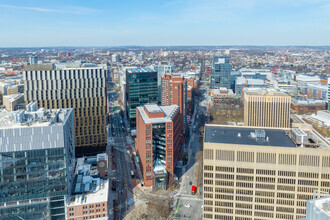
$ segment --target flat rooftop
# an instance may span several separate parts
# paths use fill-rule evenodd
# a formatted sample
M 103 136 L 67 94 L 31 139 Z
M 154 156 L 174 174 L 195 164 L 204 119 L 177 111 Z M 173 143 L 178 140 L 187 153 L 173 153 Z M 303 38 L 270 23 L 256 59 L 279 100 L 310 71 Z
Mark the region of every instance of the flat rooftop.
M 68 205 L 69 207 L 73 206 L 91 204 L 96 203 L 107 202 L 108 200 L 109 182 L 108 180 L 101 180 L 101 182 L 99 190 L 96 192 L 92 192 L 87 194 L 83 194 L 75 195 L 71 197 L 71 200 Z
M 149 105 L 145 105 L 149 112 L 151 111 L 151 113 L 164 112 L 164 117 L 156 118 L 149 118 L 146 112 L 145 111 L 144 106 L 142 106 L 138 107 L 137 108 L 140 113 L 143 120 L 144 120 L 145 124 L 153 124 L 162 123 L 171 122 L 173 118 L 179 111 L 179 107 L 178 105 L 162 106 L 158 106 L 155 104 L 147 104 Z
M 18 99 L 25 96 L 23 95 L 25 94 L 18 93 L 20 94 L 17 94 L 7 95 L 3 97 L 6 98 L 9 102 L 13 102 Z
M 247 88 L 245 91 L 246 94 L 250 95 L 267 96 L 290 96 L 286 93 L 285 92 L 270 88 Z
M 261 146 L 284 147 L 296 147 L 296 145 L 290 138 L 284 130 L 278 129 L 258 128 L 252 127 L 230 126 L 206 125 L 205 130 L 205 137 L 204 142 L 209 143 L 235 144 L 238 145 L 257 145 Z M 258 137 L 258 133 L 260 130 L 261 137 Z M 264 135 L 264 137 L 261 136 Z
M 137 73 L 150 72 L 154 72 L 156 71 L 148 67 L 144 67 L 146 68 L 142 68 L 128 69 L 127 72 L 130 73 Z

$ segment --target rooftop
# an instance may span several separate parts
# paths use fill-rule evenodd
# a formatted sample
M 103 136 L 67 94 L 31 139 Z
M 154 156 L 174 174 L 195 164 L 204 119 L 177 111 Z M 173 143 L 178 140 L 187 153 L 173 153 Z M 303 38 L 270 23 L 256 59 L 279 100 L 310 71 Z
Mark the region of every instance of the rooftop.
M 73 190 L 72 188 L 73 195 L 70 202 L 68 206 L 72 206 L 104 202 L 108 201 L 108 192 L 109 184 L 107 179 L 100 178 L 99 172 L 97 164 L 97 161 L 102 160 L 107 160 L 107 155 L 104 153 L 96 156 L 77 158 L 76 166 L 75 171 L 75 180 L 73 186 Z
M 243 90 L 245 91 L 245 93 L 249 95 L 267 96 L 290 96 L 285 92 L 281 91 L 271 88 L 247 88 Z
M 54 124 L 60 124 L 64 122 L 72 110 L 73 109 L 59 109 L 51 110 L 53 109 L 48 110 L 42 109 L 44 108 L 37 109 L 37 103 L 30 103 L 26 106 L 26 110 L 21 110 L 10 112 L 8 112 L 5 110 L 0 111 L 0 129 L 16 128 L 31 127 L 35 127 L 50 126 Z
M 144 67 L 146 68 L 142 68 L 128 69 L 127 72 L 130 73 L 137 73 L 150 72 L 154 72 L 156 71 L 148 67 Z
M 244 85 L 246 82 L 247 80 L 247 84 L 250 85 L 264 85 L 267 83 L 262 79 L 247 79 L 244 77 L 237 77 L 236 80 L 236 84 L 240 85 Z
M 107 180 L 101 180 L 100 183 L 100 187 L 98 191 L 94 193 L 85 194 L 81 194 L 75 195 L 71 197 L 71 201 L 69 202 L 68 206 L 75 206 L 80 205 L 97 203 L 106 202 L 108 201 L 108 195 L 109 181 Z
M 320 210 L 317 210 L 326 214 L 326 215 L 330 217 L 330 197 L 322 197 L 314 200 L 308 201 L 314 203 L 314 206 Z
M 140 113 L 142 118 L 146 124 L 151 124 L 162 123 L 171 122 L 173 118 L 179 111 L 179 106 L 177 105 L 163 106 L 159 106 L 155 104 L 148 104 L 148 105 L 137 107 L 137 108 Z M 144 107 L 146 107 L 150 113 L 151 110 L 152 112 L 151 113 L 164 112 L 164 117 L 158 118 L 149 118 L 146 112 L 145 111 Z
M 14 94 L 10 95 L 7 95 L 3 97 L 6 98 L 9 102 L 13 102 L 18 99 L 24 96 L 23 94 Z
M 156 113 L 163 112 L 161 108 L 159 106 L 155 104 L 146 104 L 145 107 L 149 113 Z
M 258 128 L 252 127 L 230 126 L 206 125 L 205 130 L 205 142 L 210 143 L 237 144 L 235 145 L 257 145 L 261 146 L 282 147 L 297 147 L 284 130 L 278 129 Z

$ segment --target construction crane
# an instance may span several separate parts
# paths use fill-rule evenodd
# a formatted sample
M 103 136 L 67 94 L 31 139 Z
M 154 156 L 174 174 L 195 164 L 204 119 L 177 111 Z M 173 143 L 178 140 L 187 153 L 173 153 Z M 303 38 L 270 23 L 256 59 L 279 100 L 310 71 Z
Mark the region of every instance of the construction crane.
M 273 68 L 272 74 L 276 75 L 275 76 L 275 81 L 277 81 L 277 74 L 285 59 L 286 58 L 289 51 L 289 50 L 288 48 L 281 62 L 280 63 L 280 64 L 276 70 L 275 65 Z

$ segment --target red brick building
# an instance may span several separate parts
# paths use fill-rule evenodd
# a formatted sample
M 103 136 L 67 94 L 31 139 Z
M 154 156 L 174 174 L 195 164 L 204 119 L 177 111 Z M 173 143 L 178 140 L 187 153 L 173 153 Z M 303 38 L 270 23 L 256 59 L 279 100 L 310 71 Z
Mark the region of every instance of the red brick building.
M 140 160 L 141 171 L 143 175 L 144 182 L 146 186 L 154 186 L 158 184 L 157 188 L 166 188 L 167 180 L 172 180 L 174 173 L 174 169 L 177 162 L 181 158 L 183 151 L 183 147 L 181 140 L 183 135 L 181 131 L 183 126 L 181 116 L 178 105 L 163 106 L 159 106 L 155 104 L 145 105 L 137 108 L 136 127 L 137 135 L 135 141 L 135 148 Z M 157 178 L 155 174 L 156 167 L 157 165 L 157 172 L 163 168 L 165 174 L 166 172 L 166 177 Z
M 161 104 L 162 106 L 166 106 L 175 104 L 179 106 L 180 108 L 180 113 L 182 116 L 183 122 L 184 128 L 183 126 L 184 131 L 186 130 L 187 122 L 187 80 L 181 75 L 173 75 L 165 74 L 161 79 Z M 190 96 L 191 98 L 191 93 Z

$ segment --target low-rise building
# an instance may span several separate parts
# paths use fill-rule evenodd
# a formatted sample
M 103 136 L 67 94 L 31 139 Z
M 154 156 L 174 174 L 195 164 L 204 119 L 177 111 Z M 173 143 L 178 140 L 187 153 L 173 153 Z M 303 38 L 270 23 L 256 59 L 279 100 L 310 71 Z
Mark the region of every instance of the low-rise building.
M 238 97 L 242 97 L 244 93 L 243 89 L 246 88 L 268 88 L 269 86 L 269 85 L 265 80 L 261 79 L 251 79 L 243 77 L 237 77 L 235 83 L 235 93 L 236 93 Z
M 310 113 L 322 110 L 326 110 L 327 106 L 326 100 L 320 99 L 304 98 L 306 97 L 300 96 L 293 96 L 291 100 L 292 101 L 291 105 L 291 109 L 296 113 L 301 114 Z
M 7 111 L 15 111 L 19 109 L 23 109 L 25 107 L 24 98 L 24 94 L 14 94 L 12 95 L 7 95 L 3 97 L 3 104 Z
M 106 178 L 107 174 L 108 164 L 107 156 L 104 152 L 104 154 L 99 154 L 96 156 L 90 157 L 86 157 L 78 158 L 75 169 L 75 179 L 72 191 L 72 195 L 69 202 L 66 207 L 67 211 L 67 219 L 72 220 L 76 220 L 95 219 L 104 220 L 108 219 L 108 202 L 109 182 Z
M 241 98 L 239 98 L 236 94 L 235 95 L 231 89 L 227 89 L 223 87 L 222 87 L 218 89 L 214 89 L 210 90 L 211 104 L 219 107 L 222 109 L 229 109 L 241 104 Z

